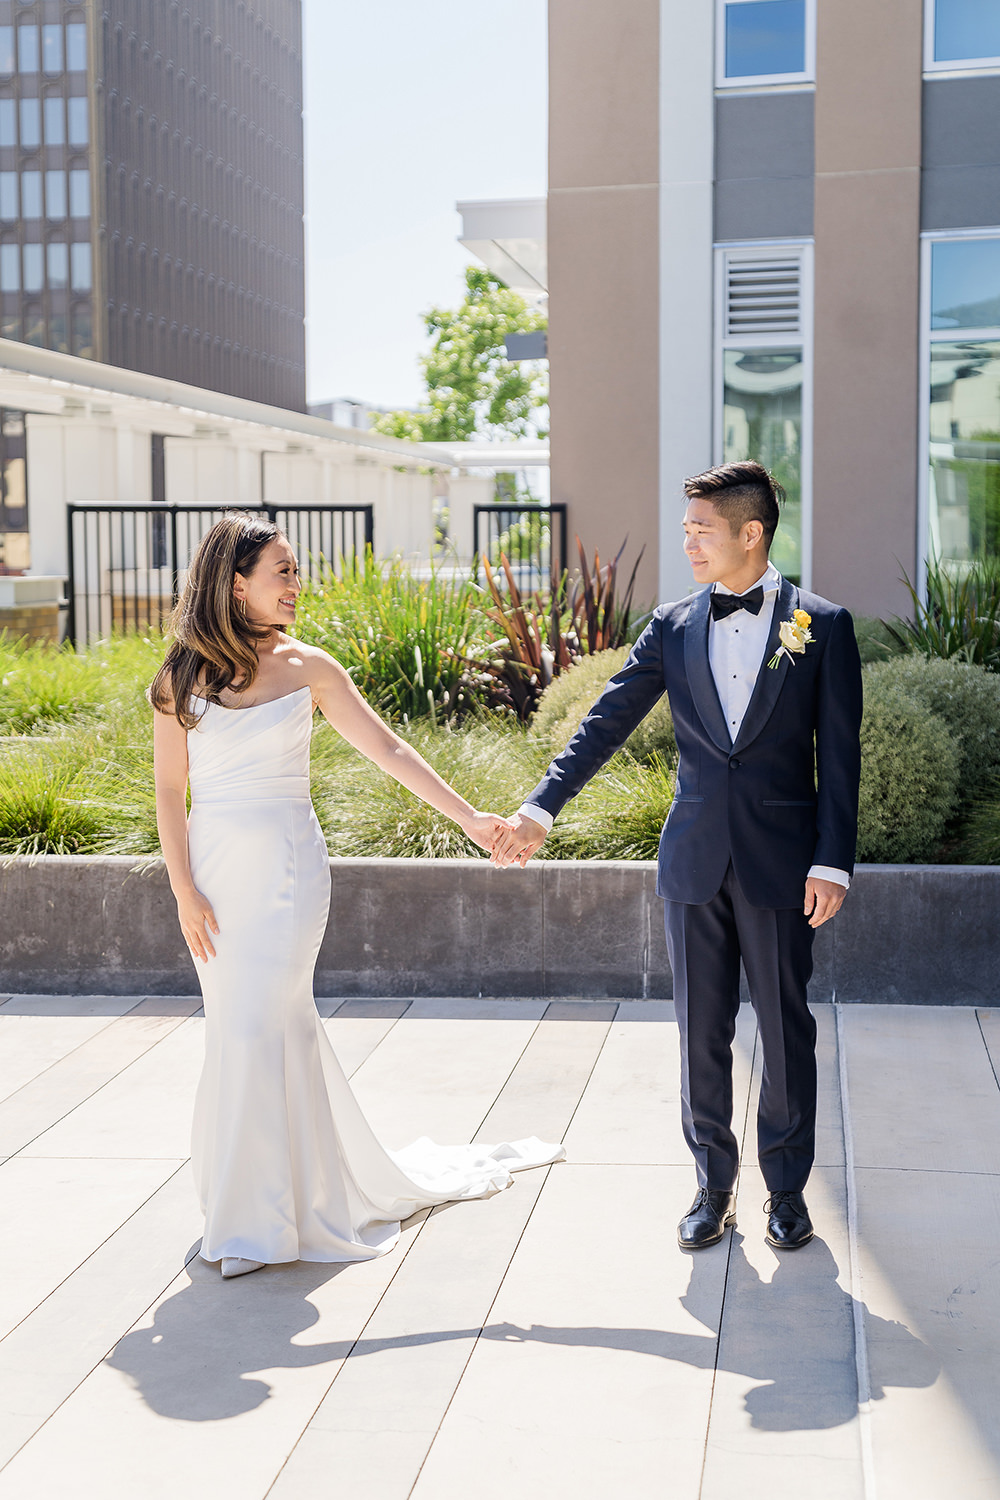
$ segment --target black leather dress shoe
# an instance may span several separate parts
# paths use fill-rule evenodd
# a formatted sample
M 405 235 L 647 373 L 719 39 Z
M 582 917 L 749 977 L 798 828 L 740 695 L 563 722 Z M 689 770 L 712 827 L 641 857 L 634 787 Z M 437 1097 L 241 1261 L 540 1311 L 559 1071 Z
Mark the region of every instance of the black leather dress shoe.
M 772 1194 L 764 1206 L 768 1216 L 766 1239 L 768 1244 L 777 1249 L 798 1249 L 813 1239 L 814 1231 L 802 1193 L 782 1190 Z
M 678 1225 L 678 1242 L 682 1249 L 693 1250 L 717 1244 L 723 1237 L 726 1228 L 735 1223 L 735 1194 L 729 1191 L 701 1188 L 698 1193 L 690 1210 Z

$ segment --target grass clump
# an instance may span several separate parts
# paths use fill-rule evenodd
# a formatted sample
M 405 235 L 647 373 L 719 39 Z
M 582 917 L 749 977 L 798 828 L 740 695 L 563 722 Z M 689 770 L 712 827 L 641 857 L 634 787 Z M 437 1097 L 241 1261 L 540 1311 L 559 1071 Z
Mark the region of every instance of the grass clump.
M 862 862 L 909 863 L 933 858 L 957 804 L 962 750 L 944 721 L 903 685 L 871 666 L 864 669 L 865 702 L 861 734 L 862 761 L 857 859 Z
M 342 578 L 328 570 L 318 582 L 306 582 L 296 610 L 296 638 L 327 650 L 349 673 L 359 690 L 378 712 L 399 723 L 422 718 L 445 720 L 473 705 L 467 659 L 481 653 L 492 634 L 483 611 L 484 595 L 473 574 L 457 574 L 432 567 L 427 577 L 416 577 L 398 557 L 388 562 L 375 559 L 369 547 L 363 561 L 345 565 Z
M 970 811 L 963 829 L 960 853 L 964 863 L 990 865 L 1000 864 L 1000 779 L 998 779 L 984 796 L 978 799 Z
M 553 681 L 544 691 L 532 722 L 532 733 L 554 753 L 564 748 L 609 681 L 623 666 L 629 654 L 629 646 L 605 650 L 582 658 Z M 676 754 L 676 743 L 668 701 L 665 694 L 627 740 L 624 748 L 635 760 L 646 761 L 657 755 L 669 763 Z

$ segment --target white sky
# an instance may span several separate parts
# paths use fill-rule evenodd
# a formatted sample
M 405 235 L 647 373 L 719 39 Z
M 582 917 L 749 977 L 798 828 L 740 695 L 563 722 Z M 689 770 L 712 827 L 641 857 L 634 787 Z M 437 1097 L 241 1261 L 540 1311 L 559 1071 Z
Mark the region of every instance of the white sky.
M 472 258 L 456 240 L 461 226 L 456 200 L 545 196 L 547 129 L 546 0 L 304 0 L 305 61 L 307 383 L 310 402 L 347 396 L 389 406 L 417 404 L 422 393 L 417 358 L 427 345 L 420 315 L 433 304 L 454 305 L 461 299 L 463 268 Z

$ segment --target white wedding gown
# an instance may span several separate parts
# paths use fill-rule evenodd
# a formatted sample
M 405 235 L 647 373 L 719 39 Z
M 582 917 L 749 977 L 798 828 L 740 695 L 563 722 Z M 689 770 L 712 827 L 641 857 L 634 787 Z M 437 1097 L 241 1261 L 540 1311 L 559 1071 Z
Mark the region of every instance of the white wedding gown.
M 195 1106 L 192 1159 L 206 1221 L 200 1256 L 211 1263 L 232 1255 L 266 1263 L 358 1261 L 378 1256 L 393 1248 L 401 1221 L 422 1208 L 452 1200 L 487 1196 L 510 1184 L 510 1171 L 560 1160 L 564 1149 L 532 1139 L 501 1145 L 442 1147 L 424 1139 L 395 1154 L 384 1149 L 373 1134 L 337 1061 L 314 1004 L 313 971 L 327 922 L 330 896 L 328 852 L 309 797 L 309 751 L 313 706 L 308 686 L 290 695 L 240 711 L 201 701 L 199 725 L 188 734 L 191 809 L 187 834 L 195 886 L 211 901 L 220 931 L 212 940 L 218 956 L 197 964 L 206 1014 L 206 1057 Z

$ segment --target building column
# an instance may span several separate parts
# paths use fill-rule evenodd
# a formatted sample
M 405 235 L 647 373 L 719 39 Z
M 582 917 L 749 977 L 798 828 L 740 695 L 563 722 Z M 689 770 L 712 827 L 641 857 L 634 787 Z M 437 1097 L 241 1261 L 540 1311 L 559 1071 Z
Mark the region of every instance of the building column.
M 576 533 L 591 556 L 596 547 L 604 561 L 629 540 L 623 563 L 629 573 L 641 546 L 646 548 L 636 585 L 636 604 L 651 606 L 657 600 L 660 539 L 659 508 L 660 329 L 659 197 L 660 0 L 549 0 L 550 114 L 548 223 L 552 501 L 568 504 L 570 558 L 574 558 Z
M 817 35 L 815 232 L 813 535 L 813 588 L 860 613 L 885 615 L 905 611 L 909 601 L 900 573 L 916 577 L 918 455 L 919 231 L 923 6 L 920 0 L 819 0 Z

